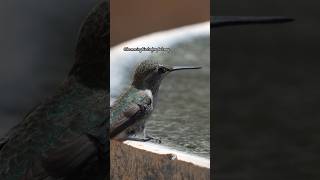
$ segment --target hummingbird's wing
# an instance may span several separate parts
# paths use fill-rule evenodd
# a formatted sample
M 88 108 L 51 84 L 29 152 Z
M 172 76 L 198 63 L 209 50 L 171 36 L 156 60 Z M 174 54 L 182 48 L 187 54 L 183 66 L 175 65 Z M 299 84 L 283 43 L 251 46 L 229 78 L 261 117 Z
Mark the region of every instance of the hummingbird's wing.
M 62 178 L 65 179 L 69 179 L 66 177 L 73 177 L 77 173 L 76 170 L 81 171 L 80 167 L 97 153 L 96 147 L 93 141 L 88 137 L 88 136 L 84 135 L 77 138 L 75 138 L 59 148 L 53 149 L 46 154 L 46 156 L 41 159 L 32 160 L 31 164 L 26 171 L 22 178 L 24 180 L 37 180 L 54 179 L 58 179 Z
M 111 122 L 110 129 L 110 136 L 111 140 L 113 138 L 124 130 L 128 127 L 136 122 L 137 119 L 138 121 L 138 113 L 142 111 L 141 107 L 137 104 L 132 104 L 123 112 L 122 112 L 118 119 L 112 123 Z
M 99 169 L 99 172 L 96 172 L 95 175 L 105 172 L 108 157 L 109 153 L 109 145 L 107 142 L 107 132 L 105 128 L 106 122 L 103 125 L 95 130 L 94 134 L 83 134 L 79 136 L 73 137 L 63 141 L 63 143 L 59 144 L 58 147 L 55 147 L 49 150 L 43 158 L 42 164 L 49 175 L 56 178 L 59 177 L 73 177 L 82 176 L 83 178 L 82 172 L 86 172 L 85 175 L 90 177 L 90 173 L 94 173 L 94 170 Z M 93 178 L 94 174 L 92 174 Z
M 131 102 L 120 114 L 119 113 L 117 119 L 110 123 L 110 139 L 114 138 L 116 136 L 127 128 L 131 126 L 137 122 L 139 120 L 152 111 L 152 97 L 147 93 L 143 91 L 141 91 L 139 95 L 140 95 L 139 101 L 135 101 Z M 111 111 L 113 111 L 113 108 L 111 108 Z
M 49 175 L 53 177 L 63 177 L 68 175 L 74 173 L 74 171 L 91 157 L 98 153 L 95 143 L 86 135 L 83 135 L 78 137 L 71 140 L 60 147 L 52 150 L 47 153 L 46 157 L 44 157 L 43 164 Z

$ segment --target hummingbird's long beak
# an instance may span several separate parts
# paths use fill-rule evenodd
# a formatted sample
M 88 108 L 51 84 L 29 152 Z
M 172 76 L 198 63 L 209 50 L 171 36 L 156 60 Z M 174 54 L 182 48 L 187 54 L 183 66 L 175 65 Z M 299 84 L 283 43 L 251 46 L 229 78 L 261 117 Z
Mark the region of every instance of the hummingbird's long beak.
M 265 24 L 284 23 L 294 21 L 294 19 L 286 17 L 278 16 L 215 16 L 211 16 L 211 24 L 210 22 L 211 27 L 216 27 L 231 26 L 238 25 L 257 24 Z
M 197 66 L 173 66 L 170 71 L 170 72 L 180 70 L 195 69 L 200 69 L 203 67 Z

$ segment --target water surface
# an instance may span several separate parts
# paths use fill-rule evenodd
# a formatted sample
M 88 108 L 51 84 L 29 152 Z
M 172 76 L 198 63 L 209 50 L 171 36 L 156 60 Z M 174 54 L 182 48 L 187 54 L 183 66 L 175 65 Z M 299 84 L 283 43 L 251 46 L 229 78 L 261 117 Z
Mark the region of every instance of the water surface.
M 203 68 L 199 70 L 178 71 L 168 75 L 162 82 L 160 87 L 158 104 L 155 109 L 147 124 L 147 132 L 154 136 L 161 137 L 163 144 L 185 151 L 206 157 L 210 157 L 210 46 L 209 37 L 205 38 L 199 38 L 183 44 L 180 44 L 173 49 L 175 52 L 171 55 L 166 55 L 160 54 L 154 55 L 153 59 L 158 60 L 162 63 L 174 65 L 199 65 Z

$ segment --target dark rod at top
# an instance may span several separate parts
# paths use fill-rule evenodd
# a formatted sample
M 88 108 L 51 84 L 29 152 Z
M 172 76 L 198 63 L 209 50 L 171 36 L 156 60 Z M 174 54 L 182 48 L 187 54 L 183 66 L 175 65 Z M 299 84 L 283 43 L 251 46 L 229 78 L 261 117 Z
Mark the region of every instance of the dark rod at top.
M 263 24 L 280 23 L 284 23 L 293 21 L 294 19 L 286 17 L 278 16 L 211 16 L 211 21 L 210 26 L 213 27 L 233 26 L 236 25 L 256 24 Z

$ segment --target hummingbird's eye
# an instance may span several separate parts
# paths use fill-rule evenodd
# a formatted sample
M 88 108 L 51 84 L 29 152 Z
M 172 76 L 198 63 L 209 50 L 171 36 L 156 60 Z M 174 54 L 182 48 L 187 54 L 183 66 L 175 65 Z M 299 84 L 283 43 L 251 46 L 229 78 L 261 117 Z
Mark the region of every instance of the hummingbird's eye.
M 159 67 L 158 69 L 158 73 L 162 73 L 161 74 L 166 72 L 167 71 L 165 67 Z

